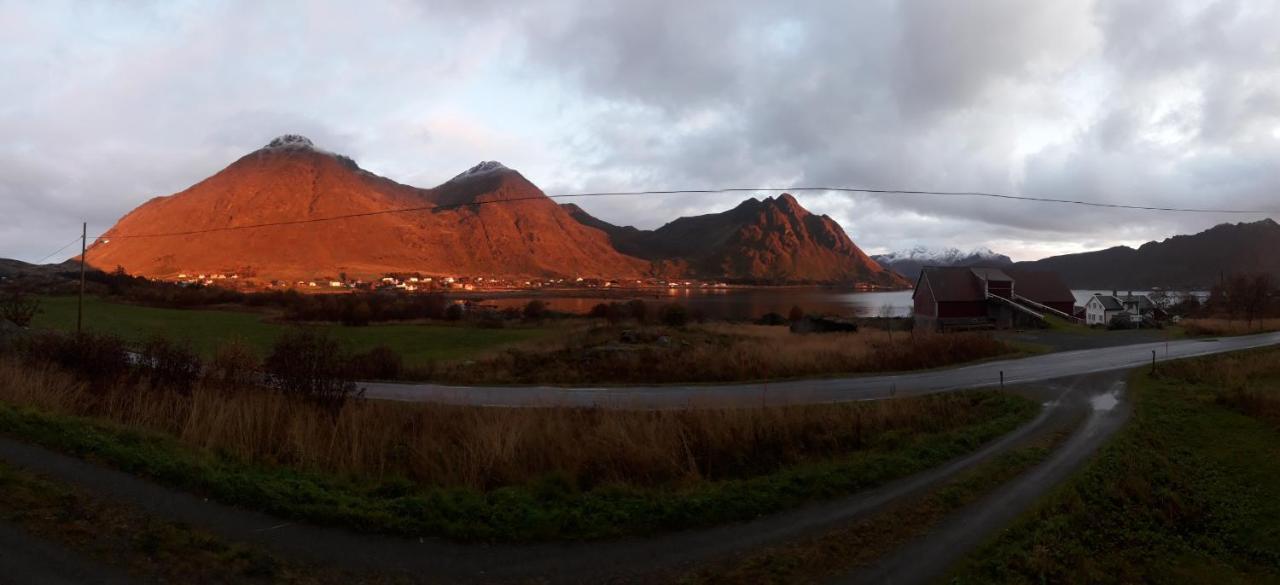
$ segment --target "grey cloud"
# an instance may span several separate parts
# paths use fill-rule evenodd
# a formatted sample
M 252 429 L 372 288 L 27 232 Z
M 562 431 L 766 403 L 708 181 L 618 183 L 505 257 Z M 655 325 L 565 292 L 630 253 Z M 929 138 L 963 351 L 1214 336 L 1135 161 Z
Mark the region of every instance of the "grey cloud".
M 100 9 L 90 30 L 74 30 L 62 8 L 0 3 L 4 105 L 0 110 L 0 256 L 37 257 L 61 239 L 47 235 L 86 217 L 103 227 L 144 199 L 186 187 L 281 132 L 300 132 L 396 180 L 431 183 L 477 160 L 507 156 L 551 192 L 803 184 L 1003 192 L 1110 202 L 1217 207 L 1270 207 L 1280 185 L 1280 36 L 1280 7 L 1262 0 L 1037 2 L 1015 0 L 819 2 L 708 1 L 608 2 L 557 0 L 521 3 L 393 0 L 358 6 L 339 2 L 253 4 L 231 1 L 185 10 L 158 4 Z M 965 198 L 878 197 L 804 193 L 800 202 L 843 223 L 859 243 L 874 250 L 924 244 L 968 247 L 997 241 L 1038 251 L 1165 237 L 1237 217 L 1133 213 Z M 584 207 L 610 221 L 653 227 L 676 216 L 729 208 L 741 197 L 734 195 L 583 201 Z M 532 119 L 493 123 L 504 111 L 531 103 Z M 468 116 L 458 127 L 437 128 L 427 117 Z

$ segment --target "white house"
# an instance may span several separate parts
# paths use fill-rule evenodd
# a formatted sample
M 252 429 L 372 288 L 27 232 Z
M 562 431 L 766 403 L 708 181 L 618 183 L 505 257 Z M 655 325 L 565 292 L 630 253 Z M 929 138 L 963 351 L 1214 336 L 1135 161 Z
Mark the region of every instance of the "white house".
M 1095 294 L 1085 305 L 1086 319 L 1086 324 L 1091 325 L 1108 325 L 1115 316 L 1126 312 L 1124 305 L 1118 298 L 1112 295 Z

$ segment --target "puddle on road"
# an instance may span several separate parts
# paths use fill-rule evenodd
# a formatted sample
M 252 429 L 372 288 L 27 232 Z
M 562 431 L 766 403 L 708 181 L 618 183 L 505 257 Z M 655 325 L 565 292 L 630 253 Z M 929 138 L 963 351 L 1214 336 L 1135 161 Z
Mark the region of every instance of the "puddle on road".
M 1118 404 L 1118 397 L 1116 392 L 1111 392 L 1095 396 L 1089 400 L 1094 411 L 1109 411 L 1115 408 Z

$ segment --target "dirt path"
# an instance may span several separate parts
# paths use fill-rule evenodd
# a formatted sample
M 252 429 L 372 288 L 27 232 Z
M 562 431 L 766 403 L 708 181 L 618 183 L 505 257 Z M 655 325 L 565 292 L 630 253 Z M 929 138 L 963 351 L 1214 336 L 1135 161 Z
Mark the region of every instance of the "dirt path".
M 357 570 L 371 570 L 431 578 L 433 582 L 494 582 L 537 578 L 541 582 L 633 582 L 684 569 L 707 560 L 818 533 L 833 526 L 865 517 L 905 498 L 914 497 L 995 456 L 1077 423 L 1087 410 L 1087 400 L 1082 398 L 1080 377 L 1051 384 L 1032 385 L 1019 391 L 1047 402 L 1041 413 L 1031 422 L 971 454 L 938 467 L 858 494 L 809 506 L 752 521 L 649 538 L 605 542 L 522 545 L 465 545 L 433 539 L 414 540 L 356 533 L 345 530 L 297 524 L 252 511 L 230 507 L 120 472 L 24 443 L 0 438 L 0 458 L 18 467 L 89 488 L 93 492 L 134 505 L 157 516 L 202 527 L 229 540 L 259 545 L 302 561 Z
M 1038 499 L 1081 467 L 1112 435 L 1123 427 L 1131 413 L 1131 404 L 1125 395 L 1125 380 L 1122 372 L 1089 376 L 1083 383 L 1100 391 L 1080 395 L 1087 398 L 1091 412 L 1084 424 L 1050 458 L 1016 479 L 1002 486 L 979 501 L 955 513 L 924 537 L 908 544 L 871 567 L 861 569 L 837 579 L 832 583 L 892 583 L 896 585 L 906 585 L 931 582 L 944 575 L 952 565 L 1031 507 Z

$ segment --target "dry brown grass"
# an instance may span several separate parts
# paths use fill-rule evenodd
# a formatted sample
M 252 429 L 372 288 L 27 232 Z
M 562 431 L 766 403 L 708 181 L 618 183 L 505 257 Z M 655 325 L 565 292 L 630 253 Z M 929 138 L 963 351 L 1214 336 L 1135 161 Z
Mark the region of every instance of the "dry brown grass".
M 1013 353 L 1014 348 L 985 333 L 909 333 L 867 329 L 854 333 L 795 335 L 783 327 L 740 324 L 709 324 L 680 329 L 655 327 L 632 329 L 639 338 L 635 344 L 620 341 L 621 328 L 603 328 L 582 332 L 555 345 L 546 345 L 538 351 L 509 350 L 477 361 L 441 365 L 431 377 L 458 384 L 545 384 L 725 382 L 808 377 L 851 373 L 901 371 L 940 367 Z M 666 344 L 657 342 L 664 336 Z
M 1215 392 L 1216 400 L 1248 415 L 1269 420 L 1280 424 L 1280 352 L 1273 349 L 1189 360 L 1178 360 L 1160 368 L 1161 376 L 1168 376 L 1194 383 L 1211 386 Z
M 989 393 L 941 395 L 852 404 L 758 409 L 625 412 L 562 408 L 508 409 L 350 401 L 335 413 L 310 403 L 267 391 L 227 391 L 224 385 L 195 387 L 189 395 L 135 386 L 94 392 L 64 373 L 0 358 L 0 401 L 56 413 L 100 417 L 129 426 L 167 433 L 188 444 L 255 462 L 378 479 L 401 476 L 425 485 L 462 486 L 484 489 L 517 484 L 558 472 L 581 488 L 610 483 L 646 486 L 677 485 L 696 480 L 755 476 L 797 463 L 818 460 L 892 442 L 913 434 L 945 431 L 981 422 L 1008 410 L 1007 399 Z
M 1241 319 L 1230 320 L 1222 318 L 1196 318 L 1183 320 L 1181 324 L 1188 335 L 1202 336 L 1240 335 L 1265 332 L 1280 331 L 1280 318 L 1257 319 L 1251 322 Z

